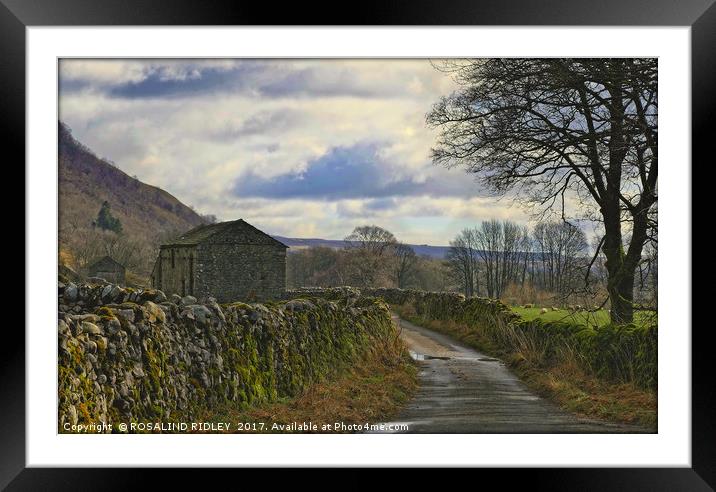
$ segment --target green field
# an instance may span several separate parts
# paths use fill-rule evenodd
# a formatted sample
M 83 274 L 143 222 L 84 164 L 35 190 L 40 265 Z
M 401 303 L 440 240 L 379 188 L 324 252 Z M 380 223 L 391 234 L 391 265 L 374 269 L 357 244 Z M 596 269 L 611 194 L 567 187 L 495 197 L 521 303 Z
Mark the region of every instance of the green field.
M 525 320 L 532 320 L 538 318 L 548 322 L 560 321 L 579 324 L 583 324 L 589 326 L 603 326 L 609 324 L 609 314 L 607 310 L 602 309 L 594 312 L 582 311 L 571 312 L 565 309 L 559 309 L 555 311 L 548 307 L 547 313 L 541 313 L 542 307 L 526 308 L 512 305 L 511 309 Z M 634 320 L 636 325 L 643 325 L 654 321 L 654 313 L 646 311 L 636 311 Z

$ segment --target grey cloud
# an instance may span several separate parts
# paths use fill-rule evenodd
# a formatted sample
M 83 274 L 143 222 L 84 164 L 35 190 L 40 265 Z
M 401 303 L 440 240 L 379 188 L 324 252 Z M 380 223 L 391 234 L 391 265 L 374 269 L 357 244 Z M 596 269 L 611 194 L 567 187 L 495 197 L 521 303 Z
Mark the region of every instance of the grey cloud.
M 264 98 L 307 97 L 352 97 L 365 98 L 388 97 L 407 97 L 406 89 L 398 84 L 377 80 L 367 81 L 357 77 L 355 71 L 327 63 L 323 66 L 296 67 L 284 62 L 261 60 L 243 60 L 234 67 L 205 66 L 192 60 L 187 60 L 177 76 L 176 67 L 182 62 L 154 60 L 147 64 L 143 79 L 134 81 L 121 81 L 116 83 L 78 78 L 61 80 L 60 89 L 67 92 L 80 91 L 91 87 L 112 97 L 130 99 L 155 98 L 183 98 L 201 95 L 224 93 L 242 94 Z
M 292 128 L 298 125 L 302 119 L 302 115 L 295 111 L 286 108 L 278 111 L 264 111 L 251 116 L 239 123 L 229 123 L 217 130 L 211 131 L 211 137 L 220 140 L 234 139 L 240 137 L 259 135 L 273 135 Z M 272 149 L 266 149 L 270 152 L 278 149 L 278 143 Z

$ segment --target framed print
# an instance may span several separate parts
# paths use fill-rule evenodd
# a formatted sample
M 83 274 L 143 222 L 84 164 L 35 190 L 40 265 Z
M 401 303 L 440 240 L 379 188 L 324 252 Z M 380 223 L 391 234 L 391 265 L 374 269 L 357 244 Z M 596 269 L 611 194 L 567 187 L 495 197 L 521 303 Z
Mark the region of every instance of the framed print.
M 713 110 L 715 8 L 709 0 L 675 4 L 632 1 L 599 6 L 572 1 L 541 7 L 523 2 L 454 3 L 453 8 L 367 4 L 349 20 L 289 7 L 275 12 L 252 5 L 195 9 L 187 2 L 103 2 L 2 2 L 3 111 L 8 144 L 26 164 L 26 337 L 7 329 L 3 399 L 3 485 L 12 490 L 77 488 L 88 466 L 95 478 L 123 489 L 134 485 L 141 475 L 126 474 L 125 467 L 442 467 L 521 468 L 532 484 L 559 490 L 571 483 L 589 489 L 709 490 L 715 485 L 711 374 L 703 333 L 691 328 L 691 162 L 706 160 L 706 123 Z

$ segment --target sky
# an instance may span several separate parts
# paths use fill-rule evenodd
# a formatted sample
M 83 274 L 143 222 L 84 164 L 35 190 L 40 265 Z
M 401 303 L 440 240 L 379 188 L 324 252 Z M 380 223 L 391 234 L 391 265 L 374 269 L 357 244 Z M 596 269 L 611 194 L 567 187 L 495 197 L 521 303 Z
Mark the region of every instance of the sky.
M 243 218 L 269 234 L 306 238 L 343 239 L 358 225 L 375 224 L 392 231 L 399 240 L 414 244 L 446 245 L 463 229 L 493 218 L 527 223 L 528 215 L 508 200 L 499 200 L 483 192 L 473 176 L 460 169 L 448 169 L 434 165 L 428 155 L 438 132 L 425 126 L 425 115 L 439 98 L 457 89 L 449 76 L 436 70 L 428 60 L 262 60 L 258 59 L 160 60 L 111 60 L 61 59 L 59 118 L 71 127 L 74 136 L 99 156 L 114 162 L 120 169 L 148 184 L 161 187 L 203 214 L 214 214 L 222 221 Z

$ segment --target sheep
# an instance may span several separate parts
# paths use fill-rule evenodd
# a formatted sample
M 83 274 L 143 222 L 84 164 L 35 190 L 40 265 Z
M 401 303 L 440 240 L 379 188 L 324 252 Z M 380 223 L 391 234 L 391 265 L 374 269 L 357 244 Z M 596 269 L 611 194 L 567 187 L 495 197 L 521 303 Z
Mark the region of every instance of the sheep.
M 547 308 L 542 308 L 540 312 L 540 314 L 546 314 L 548 312 Z
M 553 311 L 559 311 L 559 308 L 558 308 L 554 306 L 552 306 L 551 309 Z
M 523 306 L 523 308 L 528 309 L 528 308 L 532 308 L 535 306 L 531 303 L 528 303 Z

